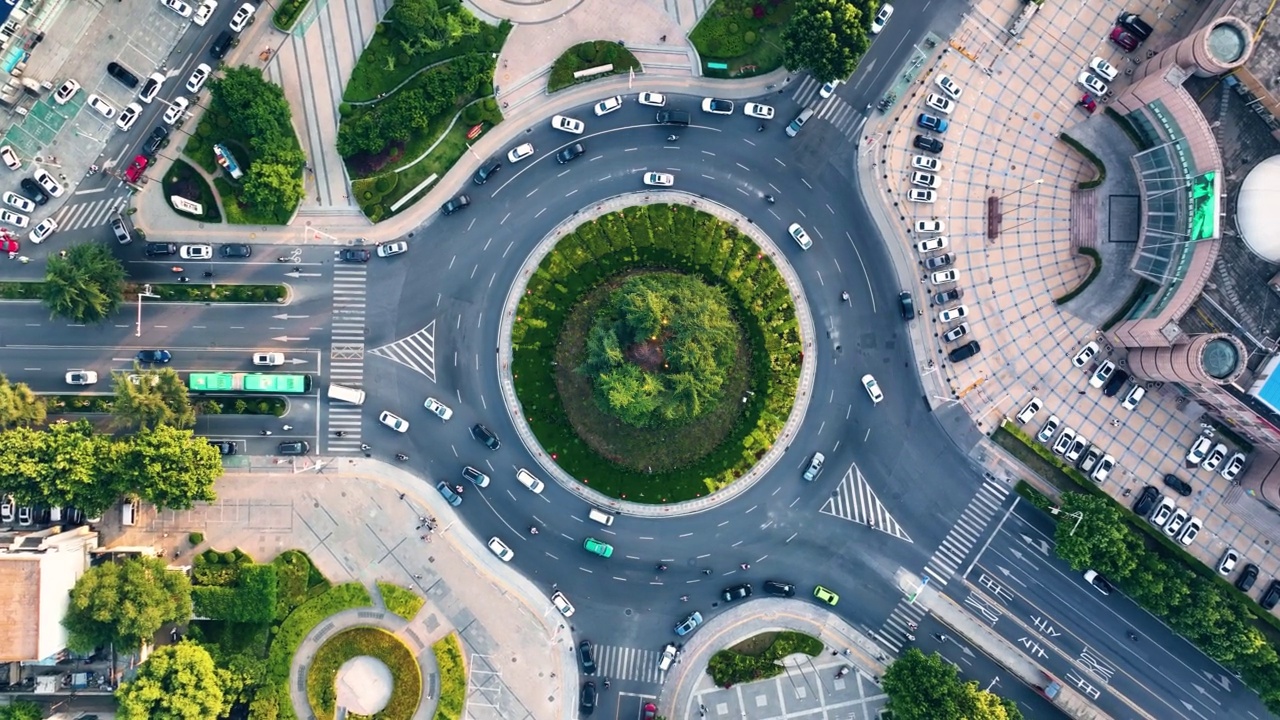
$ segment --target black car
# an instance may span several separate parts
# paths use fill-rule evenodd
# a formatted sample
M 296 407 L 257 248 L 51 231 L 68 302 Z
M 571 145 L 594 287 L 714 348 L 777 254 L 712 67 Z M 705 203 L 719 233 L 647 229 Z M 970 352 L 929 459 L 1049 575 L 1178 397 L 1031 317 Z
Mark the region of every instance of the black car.
M 952 289 L 937 293 L 933 298 L 936 305 L 944 305 L 947 303 L 958 300 L 963 296 L 963 289 L 959 288 L 952 288 Z
M 288 441 L 279 443 L 278 448 L 279 455 L 306 455 L 309 451 L 310 447 L 308 443 L 304 441 Z
M 913 300 L 911 293 L 907 291 L 903 291 L 899 297 L 901 314 L 903 319 L 908 321 L 912 319 L 916 316 Z
M 1104 396 L 1108 397 L 1112 397 L 1116 396 L 1128 381 L 1130 376 L 1126 371 L 1118 369 L 1113 372 L 1111 377 L 1105 385 L 1103 391 Z
M 107 73 L 129 88 L 136 88 L 140 81 L 139 78 L 127 69 L 117 62 L 110 62 L 107 66 Z
M 927 270 L 933 270 L 940 269 L 952 264 L 955 260 L 955 253 L 943 253 L 943 254 L 924 259 L 924 265 Z
M 237 451 L 236 445 L 233 442 L 224 440 L 220 441 L 210 440 L 209 444 L 218 449 L 220 455 L 235 455 Z
M 146 255 L 149 257 L 160 257 L 173 255 L 178 252 L 177 245 L 173 243 L 153 242 L 147 242 Z
M 745 583 L 727 588 L 722 593 L 722 597 L 725 602 L 731 602 L 736 600 L 745 599 L 752 595 L 752 585 Z
M 451 215 L 460 210 L 469 206 L 470 202 L 468 195 L 462 194 L 451 199 L 442 205 L 440 210 L 443 215 Z
M 217 37 L 215 41 L 210 47 L 209 54 L 216 59 L 223 59 L 228 52 L 233 42 L 233 36 L 231 32 L 224 30 Z
M 247 244 L 225 244 L 220 246 L 219 252 L 222 258 L 247 258 L 251 256 L 252 252 L 251 246 Z
M 49 198 L 42 187 L 33 178 L 23 178 L 20 184 L 21 189 L 25 191 L 27 197 L 40 205 L 46 204 Z
M 144 154 L 151 156 L 155 156 L 169 137 L 169 131 L 167 127 L 163 126 L 156 126 L 143 147 Z
M 1158 489 L 1149 485 L 1144 487 L 1137 498 L 1133 503 L 1132 510 L 1141 517 L 1146 517 L 1155 507 L 1161 497 Z
M 370 260 L 371 254 L 369 250 L 357 248 L 344 248 L 339 253 L 339 258 L 342 262 L 355 263 L 365 263 Z
M 1255 583 L 1259 573 L 1258 567 L 1253 564 L 1247 564 L 1242 570 L 1234 583 L 1237 589 L 1243 592 L 1249 591 Z
M 980 344 L 975 340 L 967 343 L 952 350 L 948 354 L 948 359 L 952 362 L 959 362 L 976 356 L 980 351 Z
M 579 645 L 579 658 L 581 665 L 583 674 L 588 675 L 594 675 L 596 672 L 596 664 L 593 657 L 593 651 L 592 646 L 589 640 L 582 640 Z
M 555 157 L 558 163 L 563 164 L 567 163 L 582 155 L 585 151 L 582 144 L 578 143 L 562 149 Z
M 157 363 L 162 364 L 169 363 L 172 357 L 170 351 L 157 349 L 155 350 L 143 350 L 138 352 L 135 357 L 138 362 L 143 363 Z
M 500 448 L 500 442 L 497 436 L 490 430 L 482 424 L 477 423 L 471 429 L 472 436 L 481 442 L 490 449 L 495 451 Z
M 1167 474 L 1163 478 L 1164 484 L 1177 492 L 1184 497 L 1190 496 L 1192 492 L 1192 488 L 1190 484 L 1175 475 Z
M 764 591 L 771 595 L 782 597 L 793 597 L 795 594 L 795 585 L 779 581 L 770 580 L 766 580 L 763 584 Z
M 942 141 L 935 138 L 929 138 L 922 135 L 916 135 L 913 141 L 913 146 L 918 149 L 928 152 L 937 153 L 941 153 L 943 149 L 944 145 Z
M 593 713 L 597 703 L 598 696 L 596 687 L 594 682 L 589 681 L 583 685 L 580 695 L 579 711 L 581 715 L 588 716 Z
M 1274 579 L 1269 585 L 1259 602 L 1260 606 L 1267 610 L 1273 609 L 1280 601 L 1280 581 Z
M 501 162 L 491 159 L 479 168 L 475 173 L 473 177 L 473 182 L 478 185 L 482 185 L 486 183 L 489 178 L 499 170 L 502 166 Z

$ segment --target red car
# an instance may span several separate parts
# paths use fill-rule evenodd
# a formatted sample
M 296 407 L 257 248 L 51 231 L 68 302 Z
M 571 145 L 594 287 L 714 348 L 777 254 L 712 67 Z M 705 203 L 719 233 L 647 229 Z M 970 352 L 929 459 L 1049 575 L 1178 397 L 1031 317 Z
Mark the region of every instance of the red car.
M 14 253 L 19 252 L 19 243 L 15 240 L 8 236 L 0 237 L 0 253 Z
M 131 183 L 136 183 L 149 163 L 148 158 L 143 155 L 139 155 L 134 158 L 132 163 L 126 171 L 125 176 L 126 180 Z
M 1095 98 L 1089 94 L 1084 94 L 1078 104 L 1083 107 L 1091 113 L 1096 111 L 1097 106 Z
M 1116 25 L 1111 32 L 1110 39 L 1125 52 L 1132 52 L 1137 49 L 1141 41 L 1135 36 L 1128 32 L 1122 27 Z
M 648 703 L 643 707 L 642 720 L 653 720 L 656 718 L 657 710 L 656 706 L 652 703 Z

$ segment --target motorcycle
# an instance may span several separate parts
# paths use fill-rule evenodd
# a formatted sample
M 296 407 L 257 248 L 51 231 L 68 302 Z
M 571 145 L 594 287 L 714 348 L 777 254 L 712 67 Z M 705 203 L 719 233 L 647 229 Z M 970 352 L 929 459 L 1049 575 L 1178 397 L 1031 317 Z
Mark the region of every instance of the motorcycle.
M 667 136 L 667 141 L 670 142 L 674 142 L 678 140 L 679 136 L 674 134 Z
M 775 197 L 770 194 L 768 194 L 764 196 L 764 198 L 769 204 L 774 204 L 775 202 Z
M 399 461 L 403 462 L 408 460 L 410 458 L 405 454 L 401 453 L 397 453 L 395 457 Z

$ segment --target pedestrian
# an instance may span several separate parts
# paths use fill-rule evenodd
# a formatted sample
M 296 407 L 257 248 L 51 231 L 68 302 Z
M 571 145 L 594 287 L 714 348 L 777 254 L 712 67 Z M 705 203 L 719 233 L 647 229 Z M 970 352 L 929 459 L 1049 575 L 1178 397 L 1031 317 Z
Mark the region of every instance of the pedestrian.
M 66 258 L 68 254 L 66 250 L 60 250 L 58 255 L 62 258 Z
M 402 500 L 404 500 L 406 496 L 406 494 L 404 493 L 400 493 L 399 495 L 399 499 Z
M 415 574 L 414 577 L 415 579 L 419 579 L 419 580 L 423 578 L 423 575 L 419 574 Z
M 666 42 L 667 36 L 665 34 L 660 37 L 660 42 Z

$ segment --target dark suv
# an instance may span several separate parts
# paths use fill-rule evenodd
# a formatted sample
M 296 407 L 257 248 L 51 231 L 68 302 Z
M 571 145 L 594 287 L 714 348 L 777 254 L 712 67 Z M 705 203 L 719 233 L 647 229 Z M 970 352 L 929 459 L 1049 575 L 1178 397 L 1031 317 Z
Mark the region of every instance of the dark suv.
M 763 584 L 764 591 L 771 595 L 782 597 L 793 597 L 795 594 L 795 586 L 789 583 L 772 580 L 766 580 Z
M 582 640 L 579 645 L 579 658 L 581 665 L 583 674 L 588 675 L 594 675 L 596 672 L 596 663 L 593 657 L 593 651 L 592 646 L 589 640 Z
M 216 59 L 223 59 L 229 50 L 233 40 L 233 36 L 231 32 L 224 30 L 217 37 L 215 41 L 210 47 L 209 54 Z
M 26 192 L 28 197 L 40 205 L 46 204 L 49 198 L 41 186 L 32 178 L 23 178 L 20 184 L 21 188 Z
M 1104 387 L 1103 391 L 1104 397 L 1112 397 L 1116 396 L 1128 381 L 1130 376 L 1125 370 L 1116 369 L 1113 374 Z
M 472 436 L 481 442 L 490 449 L 497 451 L 500 447 L 500 441 L 494 433 L 482 424 L 477 423 L 471 429 Z
M 176 254 L 178 250 L 177 245 L 173 243 L 153 242 L 148 242 L 146 248 L 146 255 L 149 257 L 162 257 Z
M 1274 579 L 1269 585 L 1259 602 L 1260 606 L 1267 610 L 1273 609 L 1280 601 L 1280 581 Z
M 980 351 L 980 344 L 975 340 L 952 350 L 948 353 L 948 359 L 954 363 L 969 359 L 977 355 Z
M 907 291 L 904 291 L 899 295 L 900 309 L 903 320 L 908 321 L 913 319 L 916 315 L 913 300 L 911 293 Z
M 1144 487 L 1135 501 L 1132 507 L 1133 511 L 1141 517 L 1146 517 L 1154 508 L 1161 497 L 1158 489 L 1149 485 Z
M 928 152 L 935 153 L 941 153 L 943 149 L 944 145 L 942 141 L 935 138 L 929 138 L 922 135 L 916 135 L 913 141 L 913 146 L 918 149 Z
M 502 167 L 501 162 L 491 159 L 479 168 L 475 173 L 473 177 L 473 182 L 477 185 L 482 185 L 486 183 L 488 179 Z
M 167 127 L 163 126 L 156 126 L 144 145 L 143 150 L 144 154 L 154 157 L 161 148 L 169 136 L 169 131 Z
M 727 588 L 722 593 L 722 597 L 725 602 L 732 602 L 736 600 L 749 598 L 752 594 L 752 586 L 747 583 L 742 584 Z
M 278 444 L 278 452 L 282 455 L 306 455 L 310 448 L 308 443 L 304 441 L 289 441 Z
M 129 88 L 136 88 L 140 81 L 139 78 L 122 65 L 116 62 L 110 62 L 107 66 L 107 73 Z
M 1259 572 L 1258 567 L 1253 564 L 1247 564 L 1234 582 L 1236 588 L 1243 592 L 1248 592 L 1254 584 L 1258 576 Z
M 1190 484 L 1173 474 L 1166 474 L 1163 478 L 1164 484 L 1178 492 L 1181 496 L 1186 497 L 1192 495 L 1192 488 Z
M 464 194 L 455 197 L 449 200 L 441 206 L 441 213 L 444 215 L 451 215 L 462 209 L 468 207 L 470 203 L 469 197 Z
M 579 143 L 567 147 L 561 150 L 556 156 L 557 162 L 561 164 L 567 163 L 582 155 L 585 151 L 583 145 Z
M 339 253 L 339 258 L 342 262 L 351 263 L 367 263 L 371 257 L 370 251 L 366 249 L 356 248 L 344 248 Z

